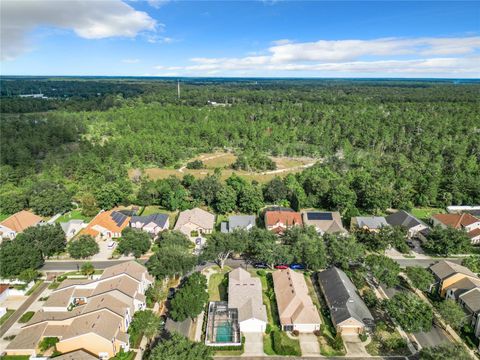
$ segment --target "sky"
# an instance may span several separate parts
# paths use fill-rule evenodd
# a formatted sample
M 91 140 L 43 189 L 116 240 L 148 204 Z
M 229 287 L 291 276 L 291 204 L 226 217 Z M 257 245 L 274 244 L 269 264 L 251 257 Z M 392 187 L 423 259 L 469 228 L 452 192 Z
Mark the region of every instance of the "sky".
M 480 78 L 480 2 L 474 1 L 372 1 L 258 1 L 88 0 L 1 0 L 1 51 L 0 74 L 5 75 L 56 75 L 242 77 L 370 77 L 419 78 Z

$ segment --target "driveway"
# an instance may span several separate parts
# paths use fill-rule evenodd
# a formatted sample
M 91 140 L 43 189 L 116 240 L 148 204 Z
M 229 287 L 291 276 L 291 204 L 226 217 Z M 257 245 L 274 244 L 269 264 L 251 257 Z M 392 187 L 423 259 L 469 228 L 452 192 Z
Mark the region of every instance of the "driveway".
M 265 355 L 263 351 L 263 333 L 242 333 L 245 337 L 245 341 L 244 352 L 242 356 L 261 356 Z
M 314 334 L 310 333 L 300 333 L 299 335 L 299 339 L 302 355 L 302 356 L 319 355 L 320 353 L 320 348 L 319 343 L 317 338 Z
M 369 356 L 368 352 L 365 349 L 365 347 L 368 343 L 368 341 L 364 342 L 361 341 L 358 335 L 342 335 L 342 337 L 347 352 L 346 356 L 358 357 L 363 356 Z

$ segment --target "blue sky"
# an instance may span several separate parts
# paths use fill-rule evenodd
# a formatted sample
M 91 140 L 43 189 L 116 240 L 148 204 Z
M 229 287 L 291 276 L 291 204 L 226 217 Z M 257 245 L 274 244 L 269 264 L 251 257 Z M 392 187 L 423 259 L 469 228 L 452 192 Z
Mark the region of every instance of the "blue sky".
M 121 75 L 144 76 L 271 76 L 294 77 L 437 77 L 479 78 L 480 73 L 480 6 L 478 2 L 444 1 L 436 2 L 378 1 L 374 2 L 268 1 L 191 1 L 51 0 L 2 0 L 1 74 L 6 75 Z

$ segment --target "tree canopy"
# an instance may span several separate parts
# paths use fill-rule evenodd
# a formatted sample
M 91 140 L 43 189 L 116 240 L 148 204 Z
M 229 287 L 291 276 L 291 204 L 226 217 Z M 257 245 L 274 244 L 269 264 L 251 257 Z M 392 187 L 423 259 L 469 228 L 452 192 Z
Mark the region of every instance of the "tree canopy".
M 95 239 L 89 235 L 82 235 L 77 238 L 72 240 L 68 244 L 67 249 L 71 257 L 75 259 L 82 259 L 90 257 L 98 253 L 99 251 L 99 246 Z
M 205 276 L 199 272 L 195 272 L 185 280 L 183 284 L 176 292 L 174 297 L 171 301 L 170 307 L 170 316 L 176 321 L 182 321 L 188 318 L 194 318 L 202 312 L 209 298 L 207 291 L 207 281 Z
M 117 251 L 122 254 L 127 256 L 133 254 L 137 258 L 146 253 L 150 249 L 151 245 L 151 241 L 150 236 L 148 233 L 128 227 L 126 227 L 122 232 L 122 236 L 118 242 Z
M 418 332 L 420 331 L 427 332 L 432 328 L 433 314 L 432 308 L 429 305 L 412 293 L 403 292 L 395 294 L 391 299 L 385 301 L 385 307 L 389 315 L 396 320 L 403 329 L 408 332 Z
M 153 349 L 148 358 L 148 360 L 186 360 L 184 359 L 193 360 L 213 360 L 213 349 L 200 342 L 193 342 L 182 336 L 174 332 L 169 339 L 166 339 L 158 343 Z

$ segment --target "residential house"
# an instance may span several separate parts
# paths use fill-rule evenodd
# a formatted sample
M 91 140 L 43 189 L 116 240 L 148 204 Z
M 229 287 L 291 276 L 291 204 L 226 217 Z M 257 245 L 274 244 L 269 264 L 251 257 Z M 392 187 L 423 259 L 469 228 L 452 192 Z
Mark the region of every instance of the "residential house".
M 314 226 L 319 234 L 325 234 L 323 233 L 333 234 L 337 233 L 342 234 L 348 234 L 347 230 L 344 229 L 342 222 L 341 217 L 339 212 L 315 211 L 302 211 L 302 217 L 304 226 Z
M 180 213 L 176 223 L 174 229 L 181 232 L 189 237 L 196 237 L 197 235 L 208 234 L 212 233 L 215 223 L 215 215 L 208 212 L 202 209 L 198 208 L 193 209 L 180 212 Z
M 265 223 L 266 229 L 277 234 L 283 234 L 286 230 L 295 226 L 302 226 L 303 225 L 301 214 L 290 209 L 288 210 L 283 209 L 279 208 L 280 209 L 271 208 L 273 209 L 268 209 L 265 213 Z
M 458 302 L 462 307 L 468 316 L 473 329 L 477 329 L 480 325 L 479 326 L 480 320 L 480 287 L 476 287 L 464 293 L 459 296 Z M 476 334 L 477 338 L 480 334 Z
M 108 359 L 114 356 L 122 349 L 128 352 L 130 347 L 128 331 L 129 326 L 136 311 L 146 309 L 145 292 L 154 280 L 148 273 L 145 267 L 134 261 L 130 261 L 107 268 L 98 280 L 82 279 L 66 280 L 50 295 L 42 310 L 38 311 L 6 348 L 7 355 L 34 355 L 38 353 L 38 345 L 44 337 L 56 337 L 60 340 L 56 345 L 57 350 L 62 353 L 70 353 L 81 350 L 88 352 L 101 359 Z
M 330 311 L 332 321 L 337 331 L 343 334 L 358 334 L 371 331 L 374 325 L 374 320 L 368 308 L 358 294 L 355 286 L 343 271 L 334 267 L 318 273 L 318 283 L 323 293 Z
M 382 227 L 386 227 L 390 226 L 384 217 L 376 216 L 364 216 L 360 217 L 351 217 L 351 230 L 360 229 L 364 229 L 373 232 L 378 232 Z
M 94 356 L 94 355 L 86 351 L 82 350 L 77 350 L 67 353 L 63 354 L 59 356 L 55 356 L 55 360 L 98 360 L 98 356 Z
M 137 229 L 140 229 L 148 233 L 153 237 L 157 236 L 160 231 L 168 230 L 169 226 L 169 216 L 166 214 L 162 214 L 158 213 L 144 216 L 132 216 L 130 220 L 130 227 Z
M 277 305 L 281 326 L 284 331 L 291 331 L 296 330 L 300 332 L 312 332 L 320 329 L 321 320 L 317 310 L 310 297 L 305 279 L 302 273 L 296 272 L 290 269 L 276 271 L 272 274 Z
M 436 214 L 432 216 L 432 221 L 434 226 L 440 226 L 443 228 L 451 227 L 460 230 L 465 231 L 471 240 L 471 244 L 480 244 L 480 219 L 468 213 L 462 213 L 460 214 Z
M 385 218 L 387 222 L 390 226 L 401 227 L 407 230 L 407 235 L 409 239 L 413 238 L 418 237 L 418 234 L 423 230 L 429 228 L 426 224 L 409 213 L 403 210 L 401 210 L 389 215 Z
M 228 298 L 228 308 L 238 308 L 238 321 L 241 332 L 246 333 L 256 332 L 257 333 L 262 333 L 266 330 L 267 318 L 266 308 L 263 303 L 262 292 L 262 285 L 259 277 L 252 277 L 251 274 L 242 268 L 237 268 L 229 273 Z
M 1 222 L 0 223 L 0 242 L 7 239 L 11 240 L 15 238 L 17 234 L 22 233 L 25 229 L 39 225 L 43 224 L 44 222 L 43 218 L 40 217 L 29 211 L 23 210 L 10 216 Z
M 86 227 L 87 225 L 83 220 L 77 219 L 73 219 L 66 222 L 59 223 L 66 236 L 66 239 L 69 240 L 79 233 L 82 229 Z
M 235 215 L 229 217 L 227 222 L 221 222 L 221 233 L 230 233 L 236 230 L 251 230 L 256 224 L 256 215 Z
M 479 280 L 477 275 L 464 266 L 448 261 L 442 260 L 431 266 L 430 269 L 434 275 L 435 281 L 431 288 L 431 292 L 438 292 L 443 297 L 452 298 L 456 300 L 462 293 L 470 289 L 472 289 Z
M 101 211 L 87 226 L 87 227 L 80 231 L 79 235 L 89 235 L 93 237 L 98 240 L 110 240 L 113 238 L 117 238 L 121 237 L 122 230 L 129 225 L 130 217 L 116 211 Z
M 467 206 L 464 205 L 460 206 L 447 206 L 447 212 L 450 213 L 462 213 L 474 211 L 480 211 L 480 205 L 472 206 Z

